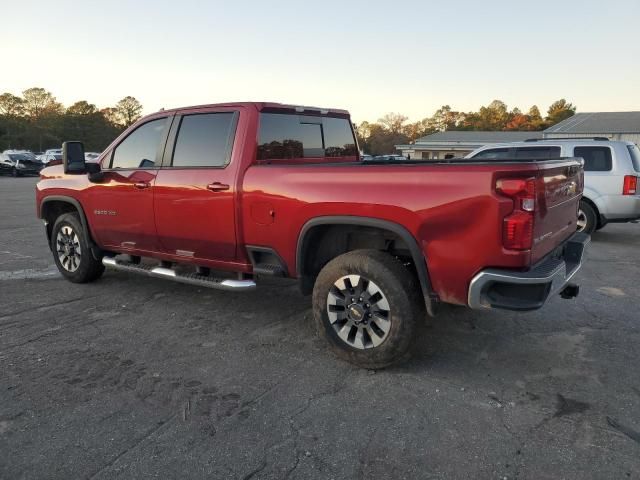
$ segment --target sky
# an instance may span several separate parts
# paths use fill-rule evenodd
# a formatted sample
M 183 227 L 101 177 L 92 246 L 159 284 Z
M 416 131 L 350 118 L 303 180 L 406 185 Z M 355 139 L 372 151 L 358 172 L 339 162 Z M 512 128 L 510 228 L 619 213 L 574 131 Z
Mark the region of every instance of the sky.
M 233 101 L 268 101 L 349 109 L 355 121 L 374 121 L 389 112 L 399 112 L 416 121 L 429 116 L 445 103 L 460 111 L 472 111 L 497 99 L 525 111 L 535 103 L 543 113 L 553 101 L 564 97 L 582 111 L 615 111 L 640 110 L 640 0 L 543 0 L 526 2 L 489 0 L 409 1 L 322 0 L 318 2 L 292 1 L 138 0 L 134 2 L 119 1 L 11 0 L 2 6 L 3 20 L 0 32 L 0 91 L 18 95 L 28 87 L 39 86 L 51 91 L 65 106 L 84 99 L 102 108 L 113 105 L 127 94 L 138 98 L 147 114 L 162 108 Z

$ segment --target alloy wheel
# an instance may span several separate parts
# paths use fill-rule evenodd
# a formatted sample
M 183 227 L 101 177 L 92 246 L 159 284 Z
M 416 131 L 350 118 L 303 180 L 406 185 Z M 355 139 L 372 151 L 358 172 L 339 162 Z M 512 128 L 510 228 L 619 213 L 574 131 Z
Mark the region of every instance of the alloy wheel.
M 384 342 L 388 335 L 391 327 L 391 315 L 389 303 L 381 288 L 372 281 L 360 275 L 353 275 L 342 276 L 332 286 L 327 297 L 327 312 L 330 323 L 339 338 L 351 347 L 358 349 L 367 349 L 377 347 Z
M 71 226 L 65 224 L 58 232 L 56 239 L 56 252 L 61 265 L 67 271 L 71 273 L 75 272 L 79 267 L 81 260 L 81 248 L 78 236 Z
M 588 221 L 585 212 L 581 209 L 580 208 L 578 212 L 577 225 L 577 230 L 580 232 L 584 231 L 587 226 Z

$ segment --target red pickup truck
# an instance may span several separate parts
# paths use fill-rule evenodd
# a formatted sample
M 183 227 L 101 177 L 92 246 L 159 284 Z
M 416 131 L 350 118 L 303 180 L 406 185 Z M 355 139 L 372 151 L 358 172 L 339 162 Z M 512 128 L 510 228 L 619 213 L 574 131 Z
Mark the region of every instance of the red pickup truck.
M 582 159 L 527 160 L 361 161 L 350 117 L 347 111 L 266 103 L 230 103 L 161 111 L 143 118 L 114 141 L 95 162 L 85 162 L 81 142 L 65 142 L 63 164 L 43 169 L 36 191 L 38 216 L 43 219 L 54 259 L 63 277 L 79 283 L 97 280 L 107 267 L 220 289 L 243 290 L 254 288 L 260 275 L 297 278 L 303 294 L 311 294 L 317 331 L 339 356 L 364 367 L 381 368 L 406 357 L 421 311 L 434 316 L 440 301 L 480 309 L 530 310 L 540 308 L 553 293 L 575 298 L 579 288 L 569 280 L 578 271 L 589 236 L 576 232 L 577 211 L 583 187 Z

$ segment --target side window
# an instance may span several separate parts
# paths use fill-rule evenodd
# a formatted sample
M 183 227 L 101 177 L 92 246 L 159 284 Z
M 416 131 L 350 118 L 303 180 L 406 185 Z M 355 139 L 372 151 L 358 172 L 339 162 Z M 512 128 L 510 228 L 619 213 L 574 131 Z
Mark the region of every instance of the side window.
M 633 167 L 636 172 L 640 172 L 640 150 L 637 145 L 633 144 L 635 145 L 627 145 L 628 150 L 630 154 L 631 162 L 632 160 Z
M 477 154 L 471 158 L 478 159 L 505 159 L 510 158 L 509 152 L 510 148 L 497 148 L 485 150 Z
M 599 146 L 595 147 L 587 146 L 575 147 L 574 152 L 574 157 L 582 157 L 585 163 L 584 168 L 585 171 L 610 171 L 612 168 L 612 162 L 611 149 L 608 147 L 603 147 Z
M 556 146 L 547 146 L 543 147 L 520 147 L 515 149 L 515 159 L 525 159 L 542 160 L 554 158 L 559 158 L 561 155 L 561 151 L 560 147 Z
M 151 168 L 155 166 L 156 156 L 161 138 L 167 122 L 169 118 L 161 118 L 143 124 L 126 137 L 115 149 L 113 155 L 111 163 L 111 168 L 131 169 L 144 168 Z
M 352 129 L 348 119 L 342 118 L 302 115 L 271 113 L 261 113 L 258 144 L 258 160 L 292 159 L 334 157 L 357 156 L 358 154 Z
M 221 167 L 229 163 L 235 133 L 237 113 L 232 112 L 197 114 L 183 116 L 180 125 L 174 149 L 172 167 Z

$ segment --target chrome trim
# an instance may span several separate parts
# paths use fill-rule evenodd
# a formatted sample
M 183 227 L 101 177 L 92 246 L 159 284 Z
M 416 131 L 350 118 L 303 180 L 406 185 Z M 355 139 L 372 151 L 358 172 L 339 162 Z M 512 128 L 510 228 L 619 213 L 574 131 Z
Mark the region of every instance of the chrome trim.
M 172 277 L 172 278 L 177 276 L 176 272 L 174 270 L 167 268 L 161 267 L 157 267 L 150 270 L 150 273 L 162 276 Z
M 551 283 L 551 289 L 544 303 L 552 296 L 560 292 L 571 280 L 574 276 L 581 268 L 584 255 L 583 253 L 578 263 L 571 271 L 567 271 L 567 263 L 564 261 L 551 271 L 549 275 L 537 277 L 528 277 L 515 274 L 507 270 L 493 269 L 484 270 L 478 273 L 471 281 L 469 286 L 468 301 L 468 306 L 474 309 L 488 309 L 492 308 L 484 296 L 485 287 L 492 282 L 500 282 L 521 285 Z M 586 248 L 589 242 L 585 243 Z
M 123 262 L 118 262 L 115 257 L 103 257 L 102 262 L 105 266 L 118 270 L 143 274 L 153 277 L 167 279 L 182 283 L 221 290 L 238 291 L 251 290 L 256 288 L 256 283 L 251 279 L 244 280 L 226 279 L 222 280 L 211 277 L 207 278 L 203 276 L 193 275 L 181 275 L 172 269 L 161 267 L 155 267 L 151 268 L 147 266 Z

